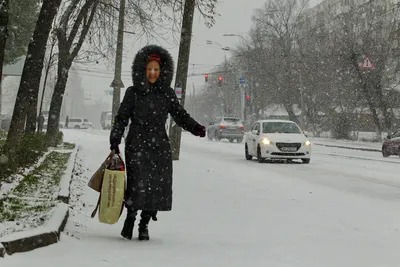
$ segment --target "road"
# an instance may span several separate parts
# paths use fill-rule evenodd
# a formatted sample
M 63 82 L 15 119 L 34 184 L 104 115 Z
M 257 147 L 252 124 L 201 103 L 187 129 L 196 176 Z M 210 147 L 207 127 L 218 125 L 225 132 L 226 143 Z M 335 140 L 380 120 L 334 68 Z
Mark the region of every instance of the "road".
M 305 266 L 394 267 L 400 264 L 400 216 L 398 212 L 400 201 L 400 180 L 397 173 L 400 168 L 400 158 L 394 157 L 384 159 L 380 153 L 319 146 L 314 146 L 311 164 L 261 163 L 244 160 L 243 144 L 220 142 L 212 142 L 194 137 L 184 132 L 180 161 L 174 163 L 174 201 L 173 212 L 159 213 L 159 222 L 151 222 L 150 229 L 151 240 L 147 243 L 123 240 L 118 236 L 124 219 L 116 225 L 104 225 L 89 217 L 98 195 L 86 187 L 88 179 L 108 152 L 108 132 L 93 130 L 83 131 L 65 130 L 65 140 L 82 144 L 72 188 L 71 216 L 60 243 L 49 247 L 9 257 L 4 260 L 6 267 L 29 265 L 34 267 L 67 266 L 211 266 Z

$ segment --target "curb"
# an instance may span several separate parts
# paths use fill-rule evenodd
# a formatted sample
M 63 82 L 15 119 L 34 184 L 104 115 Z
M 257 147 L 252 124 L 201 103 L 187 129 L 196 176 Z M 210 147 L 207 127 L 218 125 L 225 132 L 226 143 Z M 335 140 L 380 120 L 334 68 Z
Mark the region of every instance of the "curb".
M 0 237 L 0 257 L 4 257 L 6 254 L 11 255 L 20 252 L 25 252 L 50 245 L 59 242 L 61 233 L 64 229 L 69 216 L 69 208 L 70 184 L 72 179 L 74 167 L 79 149 L 76 147 L 72 151 L 65 173 L 60 182 L 60 186 L 61 188 L 57 200 L 62 201 L 57 203 L 55 207 L 51 210 L 52 215 L 44 226 L 24 231 L 12 233 L 6 236 Z
M 331 145 L 316 143 L 313 144 L 315 145 L 329 147 L 333 147 L 346 149 L 355 150 L 365 151 L 372 152 L 383 152 L 379 149 L 370 148 L 360 147 L 352 147 L 337 145 Z
M 58 200 L 62 202 L 67 204 L 69 203 L 70 195 L 70 186 L 73 175 L 75 165 L 76 161 L 76 157 L 79 150 L 78 145 L 75 145 L 75 147 L 72 151 L 71 153 L 71 157 L 68 163 L 65 173 L 68 174 L 72 174 L 70 175 L 64 175 L 61 180 L 60 183 L 60 190 L 57 199 Z

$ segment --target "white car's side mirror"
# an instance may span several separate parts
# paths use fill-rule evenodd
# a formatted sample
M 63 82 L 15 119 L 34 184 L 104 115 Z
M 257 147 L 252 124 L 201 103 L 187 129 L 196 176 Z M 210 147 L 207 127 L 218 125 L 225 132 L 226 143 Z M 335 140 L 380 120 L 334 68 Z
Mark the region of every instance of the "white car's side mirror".
M 252 130 L 251 132 L 256 135 L 258 135 L 258 131 L 256 130 Z

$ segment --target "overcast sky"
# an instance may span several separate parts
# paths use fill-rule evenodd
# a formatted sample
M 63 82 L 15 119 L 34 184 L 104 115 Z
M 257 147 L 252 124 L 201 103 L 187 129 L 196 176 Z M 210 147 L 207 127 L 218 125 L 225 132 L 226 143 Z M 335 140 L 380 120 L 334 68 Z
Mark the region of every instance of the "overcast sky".
M 224 52 L 216 45 L 206 45 L 206 40 L 210 40 L 219 43 L 223 46 L 233 47 L 240 42 L 239 37 L 223 37 L 223 34 L 228 33 L 240 34 L 245 36 L 252 25 L 251 17 L 254 10 L 255 9 L 263 6 L 265 0 L 220 0 L 216 11 L 221 15 L 217 18 L 215 26 L 210 29 L 206 27 L 197 14 L 193 27 L 193 32 L 194 38 L 192 42 L 190 60 L 190 73 L 193 73 L 193 63 L 195 68 L 195 73 L 207 73 L 216 65 L 220 63 L 224 60 Z M 109 86 L 113 78 L 113 69 L 106 70 L 105 66 L 100 64 L 87 66 L 90 70 L 104 69 L 108 74 L 96 74 L 92 72 L 80 72 L 82 79 L 82 85 L 88 98 L 94 99 L 101 99 L 111 105 L 111 96 L 106 95 L 105 90 L 110 90 Z M 144 41 L 140 42 L 134 39 L 134 35 L 125 34 L 124 47 L 123 72 L 123 81 L 126 87 L 131 85 L 130 69 L 133 58 L 136 52 L 145 44 Z M 200 86 L 204 83 L 204 76 L 188 78 L 188 85 L 187 92 L 191 93 L 193 85 Z M 172 54 L 176 63 L 178 52 L 178 46 L 169 44 L 165 46 Z M 321 0 L 310 0 L 310 8 L 323 1 Z M 231 56 L 228 51 L 227 57 Z

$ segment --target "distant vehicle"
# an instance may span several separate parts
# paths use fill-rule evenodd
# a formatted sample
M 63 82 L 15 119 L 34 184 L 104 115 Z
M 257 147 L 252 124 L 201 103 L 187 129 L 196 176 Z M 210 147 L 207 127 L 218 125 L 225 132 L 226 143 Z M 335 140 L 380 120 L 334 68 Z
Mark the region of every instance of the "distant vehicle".
M 112 121 L 112 112 L 110 111 L 103 111 L 101 114 L 101 118 L 100 120 L 103 130 L 107 130 L 111 129 Z
M 243 142 L 244 131 L 244 127 L 240 119 L 236 117 L 218 117 L 212 122 L 210 122 L 207 128 L 207 135 L 209 140 L 216 139 L 218 142 L 222 139 L 228 139 L 232 143 L 234 139 L 239 143 Z
M 396 155 L 400 156 L 400 129 L 391 134 L 389 134 L 383 142 L 382 147 L 382 153 L 383 157 L 388 157 L 392 155 Z
M 255 122 L 249 132 L 245 132 L 245 158 L 250 161 L 254 157 L 256 157 L 260 163 L 265 161 L 267 159 L 287 159 L 285 160 L 301 159 L 303 163 L 309 163 L 311 158 L 311 143 L 301 129 L 295 122 L 286 120 L 260 120 Z
M 68 128 L 81 129 L 87 129 L 92 127 L 92 125 L 87 119 L 83 118 L 69 118 L 68 123 Z

